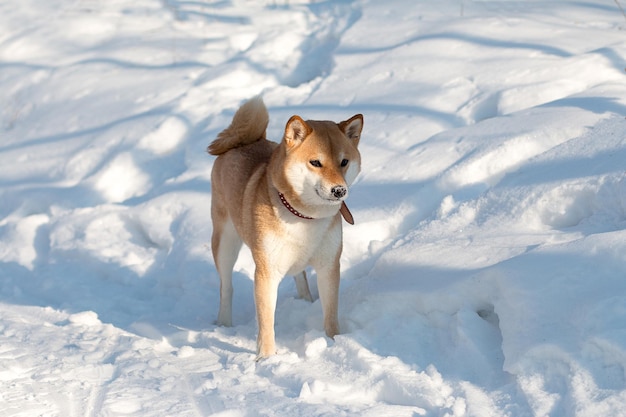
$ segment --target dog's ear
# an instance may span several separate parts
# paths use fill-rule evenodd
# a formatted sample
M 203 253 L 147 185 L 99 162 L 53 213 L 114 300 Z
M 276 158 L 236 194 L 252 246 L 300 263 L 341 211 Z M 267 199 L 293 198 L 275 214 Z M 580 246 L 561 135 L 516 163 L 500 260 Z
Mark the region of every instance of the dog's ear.
M 285 130 L 284 139 L 288 147 L 292 147 L 296 145 L 301 143 L 312 131 L 311 127 L 300 117 L 295 115 L 288 120 Z
M 341 130 L 347 137 L 355 142 L 355 145 L 358 145 L 360 139 L 361 133 L 363 126 L 363 114 L 357 114 L 351 118 L 338 124 Z

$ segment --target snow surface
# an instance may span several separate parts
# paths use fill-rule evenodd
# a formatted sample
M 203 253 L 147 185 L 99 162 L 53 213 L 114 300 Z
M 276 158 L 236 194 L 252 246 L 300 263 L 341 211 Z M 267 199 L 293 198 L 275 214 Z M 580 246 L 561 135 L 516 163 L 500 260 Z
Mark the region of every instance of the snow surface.
M 626 406 L 626 19 L 614 1 L 339 0 L 335 1 L 25 0 L 0 2 L 0 404 L 0 417 L 17 416 L 499 416 L 625 416 Z M 214 159 L 203 152 L 245 99 L 262 93 L 271 113 L 269 137 L 279 140 L 286 120 L 294 113 L 310 119 L 344 120 L 356 113 L 364 113 L 363 170 L 348 199 L 357 224 L 345 227 L 340 304 L 341 335 L 332 340 L 324 337 L 320 304 L 296 300 L 293 280 L 285 280 L 280 288 L 276 327 L 279 355 L 255 363 L 255 320 L 250 277 L 255 265 L 244 250 L 235 270 L 234 328 L 215 327 L 219 283 L 210 252 L 210 171 Z

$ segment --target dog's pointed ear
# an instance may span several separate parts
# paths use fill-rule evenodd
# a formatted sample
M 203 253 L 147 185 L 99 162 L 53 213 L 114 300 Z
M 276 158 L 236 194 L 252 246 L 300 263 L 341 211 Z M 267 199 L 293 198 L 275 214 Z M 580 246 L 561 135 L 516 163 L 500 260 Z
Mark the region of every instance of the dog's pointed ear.
M 344 134 L 350 139 L 358 146 L 363 126 L 363 114 L 358 114 L 343 122 L 339 123 L 339 127 Z
M 284 136 L 284 140 L 288 147 L 292 147 L 302 142 L 312 131 L 311 127 L 300 117 L 294 114 L 289 120 L 286 125 Z

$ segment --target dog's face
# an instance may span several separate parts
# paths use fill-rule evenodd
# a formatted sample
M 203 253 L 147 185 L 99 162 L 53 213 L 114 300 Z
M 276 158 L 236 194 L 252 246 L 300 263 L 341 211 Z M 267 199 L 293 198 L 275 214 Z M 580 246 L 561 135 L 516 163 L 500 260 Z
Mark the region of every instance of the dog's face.
M 338 124 L 328 121 L 304 121 L 298 116 L 293 116 L 286 125 L 284 140 L 286 148 L 284 167 L 287 181 L 303 203 L 309 205 L 338 205 L 348 197 L 348 188 L 353 182 L 360 171 L 360 154 L 358 150 L 358 146 L 363 124 L 363 118 L 360 114 Z

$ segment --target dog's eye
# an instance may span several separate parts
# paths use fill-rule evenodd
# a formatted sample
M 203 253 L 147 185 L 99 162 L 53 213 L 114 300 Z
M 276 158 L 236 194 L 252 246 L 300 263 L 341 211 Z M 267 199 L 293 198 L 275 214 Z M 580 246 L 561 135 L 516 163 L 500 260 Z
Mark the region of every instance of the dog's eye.
M 347 159 L 343 159 L 341 162 L 341 167 L 344 167 L 348 165 L 349 161 Z
M 312 160 L 308 162 L 310 163 L 310 164 L 315 167 L 320 168 L 322 167 L 322 165 L 320 161 L 318 160 Z

